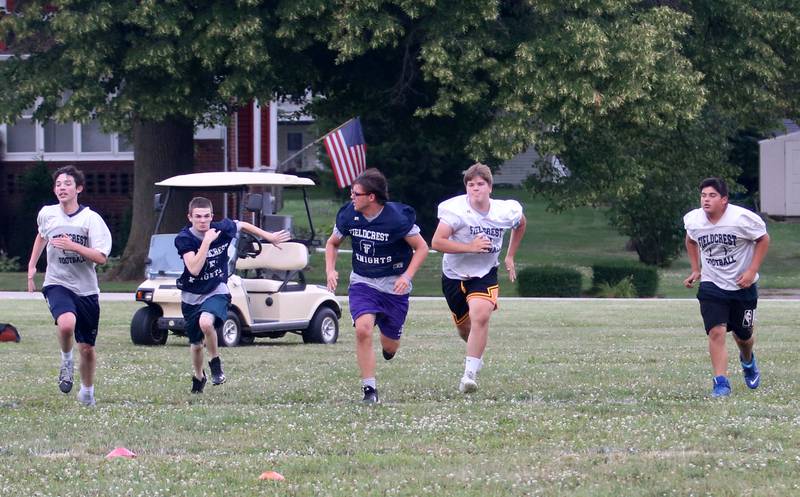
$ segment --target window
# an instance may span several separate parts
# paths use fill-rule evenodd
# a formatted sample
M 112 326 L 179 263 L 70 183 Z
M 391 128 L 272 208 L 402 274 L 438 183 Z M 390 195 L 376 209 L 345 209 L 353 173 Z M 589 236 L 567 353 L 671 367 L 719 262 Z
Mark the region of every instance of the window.
M 27 152 L 31 153 L 36 151 L 36 127 L 32 117 L 24 117 L 17 120 L 15 124 L 7 126 L 6 136 L 7 146 L 7 152 L 12 153 Z
M 81 152 L 111 152 L 112 139 L 111 135 L 102 132 L 99 122 L 96 119 L 81 125 Z
M 106 177 L 105 173 L 98 173 L 96 177 L 97 181 L 96 182 L 96 193 L 103 194 L 107 193 Z
M 303 133 L 290 132 L 286 134 L 287 138 L 287 151 L 292 152 L 296 152 L 302 149 L 303 143 Z
M 84 192 L 88 194 L 92 194 L 96 193 L 96 188 L 95 173 L 86 173 L 85 175 L 84 188 Z
M 120 194 L 130 194 L 130 175 L 123 172 L 120 176 Z
M 133 152 L 133 145 L 132 141 L 129 136 L 122 134 L 118 134 L 118 152 Z
M 44 152 L 73 152 L 73 123 L 59 123 L 50 121 L 43 126 L 44 134 Z

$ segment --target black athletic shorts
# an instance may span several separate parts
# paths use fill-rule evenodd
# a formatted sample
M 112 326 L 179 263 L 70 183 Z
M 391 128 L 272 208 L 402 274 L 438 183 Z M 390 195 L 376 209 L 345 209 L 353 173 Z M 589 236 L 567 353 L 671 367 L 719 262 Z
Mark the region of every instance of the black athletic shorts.
M 465 280 L 453 279 L 448 278 L 442 274 L 442 290 L 452 314 L 455 322 L 459 324 L 465 320 L 469 314 L 469 310 L 468 301 L 473 298 L 479 298 L 491 301 L 497 309 L 497 301 L 499 294 L 499 287 L 497 277 L 497 269 L 495 266 L 491 271 L 482 277 Z
M 742 340 L 748 340 L 752 335 L 756 312 L 758 296 L 755 284 L 750 288 L 737 291 L 726 291 L 709 282 L 701 282 L 697 297 L 700 303 L 701 313 L 707 335 L 713 327 L 726 324 L 726 330 L 731 331 Z

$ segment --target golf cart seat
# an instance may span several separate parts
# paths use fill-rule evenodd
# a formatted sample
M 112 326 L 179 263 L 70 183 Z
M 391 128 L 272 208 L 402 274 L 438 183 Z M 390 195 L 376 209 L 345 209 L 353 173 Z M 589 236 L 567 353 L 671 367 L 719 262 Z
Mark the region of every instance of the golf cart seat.
M 305 281 L 301 271 L 308 265 L 308 250 L 305 245 L 295 242 L 286 242 L 276 246 L 266 243 L 262 244 L 262 251 L 258 256 L 238 259 L 236 263 L 236 269 L 243 271 L 254 270 L 258 278 L 242 278 L 242 282 L 247 292 L 264 293 L 272 293 L 280 291 L 295 290 L 299 291 L 305 288 Z M 273 278 L 263 278 L 268 272 L 273 274 Z M 295 276 L 298 280 L 294 280 Z

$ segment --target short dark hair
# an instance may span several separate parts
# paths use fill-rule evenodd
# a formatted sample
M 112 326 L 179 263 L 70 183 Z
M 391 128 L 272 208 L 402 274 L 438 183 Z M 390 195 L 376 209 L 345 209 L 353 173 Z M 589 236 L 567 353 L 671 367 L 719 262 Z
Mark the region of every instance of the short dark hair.
M 60 175 L 64 174 L 73 177 L 75 182 L 76 186 L 84 186 L 85 182 L 85 176 L 83 172 L 72 165 L 69 165 L 58 168 L 53 174 L 52 177 L 54 183 Z
M 374 194 L 377 202 L 381 205 L 383 205 L 389 200 L 388 189 L 388 183 L 384 175 L 377 168 L 368 168 L 352 182 L 354 185 L 359 184 L 365 191 L 362 193 Z
M 701 181 L 699 188 L 700 191 L 708 187 L 712 187 L 718 192 L 721 197 L 728 197 L 729 195 L 728 187 L 726 183 L 722 178 L 714 177 L 710 177 Z
M 206 208 L 210 209 L 213 214 L 213 205 L 211 201 L 207 198 L 203 197 L 195 197 L 191 199 L 188 205 L 188 214 L 191 215 L 193 210 L 197 208 Z

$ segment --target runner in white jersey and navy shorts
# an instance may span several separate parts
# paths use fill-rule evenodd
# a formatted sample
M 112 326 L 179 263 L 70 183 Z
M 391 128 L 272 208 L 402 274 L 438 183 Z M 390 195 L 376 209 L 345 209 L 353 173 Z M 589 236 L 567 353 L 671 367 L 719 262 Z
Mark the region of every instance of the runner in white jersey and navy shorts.
M 373 328 L 378 325 L 384 359 L 391 360 L 398 351 L 408 309 L 413 277 L 427 255 L 428 246 L 419 233 L 414 209 L 407 205 L 388 201 L 388 187 L 386 179 L 377 169 L 369 168 L 356 179 L 351 187 L 351 202 L 343 206 L 338 213 L 333 231 L 326 244 L 326 264 L 327 286 L 333 292 L 338 285 L 338 273 L 335 269 L 339 246 L 347 235 L 352 240 L 352 270 L 348 292 L 350 310 L 356 333 L 356 354 L 362 381 L 363 403 L 374 404 L 379 402 L 375 375 L 376 363 L 372 345 Z
M 458 388 L 463 394 L 477 391 L 477 375 L 483 364 L 483 356 L 488 338 L 488 325 L 491 314 L 497 307 L 499 292 L 497 269 L 505 231 L 512 231 L 504 263 L 511 282 L 516 280 L 516 272 L 514 258 L 525 232 L 526 222 L 521 205 L 515 200 L 500 200 L 489 198 L 492 191 L 492 174 L 488 166 L 477 162 L 464 172 L 464 183 L 467 193 L 442 202 L 438 209 L 439 224 L 432 240 L 432 248 L 444 253 L 442 284 L 443 292 L 461 338 L 467 343 L 465 369 Z
M 683 281 L 686 287 L 691 288 L 695 281 L 700 281 L 697 295 L 708 340 L 713 372 L 712 397 L 722 397 L 730 395 L 731 390 L 727 370 L 727 350 L 725 344 L 726 332 L 731 331 L 739 349 L 739 357 L 746 386 L 752 390 L 759 386 L 761 376 L 753 350 L 754 342 L 753 333 L 758 295 L 756 283 L 759 277 L 758 271 L 768 249 L 770 239 L 764 222 L 758 215 L 746 209 L 728 203 L 728 187 L 721 178 L 707 178 L 700 183 L 700 195 L 701 207 L 691 211 L 683 217 L 686 231 L 686 246 L 691 264 L 691 274 Z
M 110 231 L 100 215 L 78 202 L 78 194 L 82 192 L 85 183 L 84 174 L 73 166 L 64 166 L 53 173 L 55 194 L 60 204 L 42 207 L 37 217 L 38 233 L 35 238 L 28 266 L 27 280 L 28 291 L 32 292 L 36 290 L 34 279 L 37 262 L 46 246 L 47 252 L 47 265 L 42 292 L 46 299 L 57 328 L 62 358 L 58 382 L 60 390 L 66 394 L 72 390 L 74 378 L 73 339 L 77 342 L 81 358 L 80 366 L 81 384 L 78 399 L 83 405 L 95 406 L 94 385 L 96 358 L 95 348 L 100 312 L 98 300 L 99 289 L 95 266 L 106 263 L 112 244 Z

